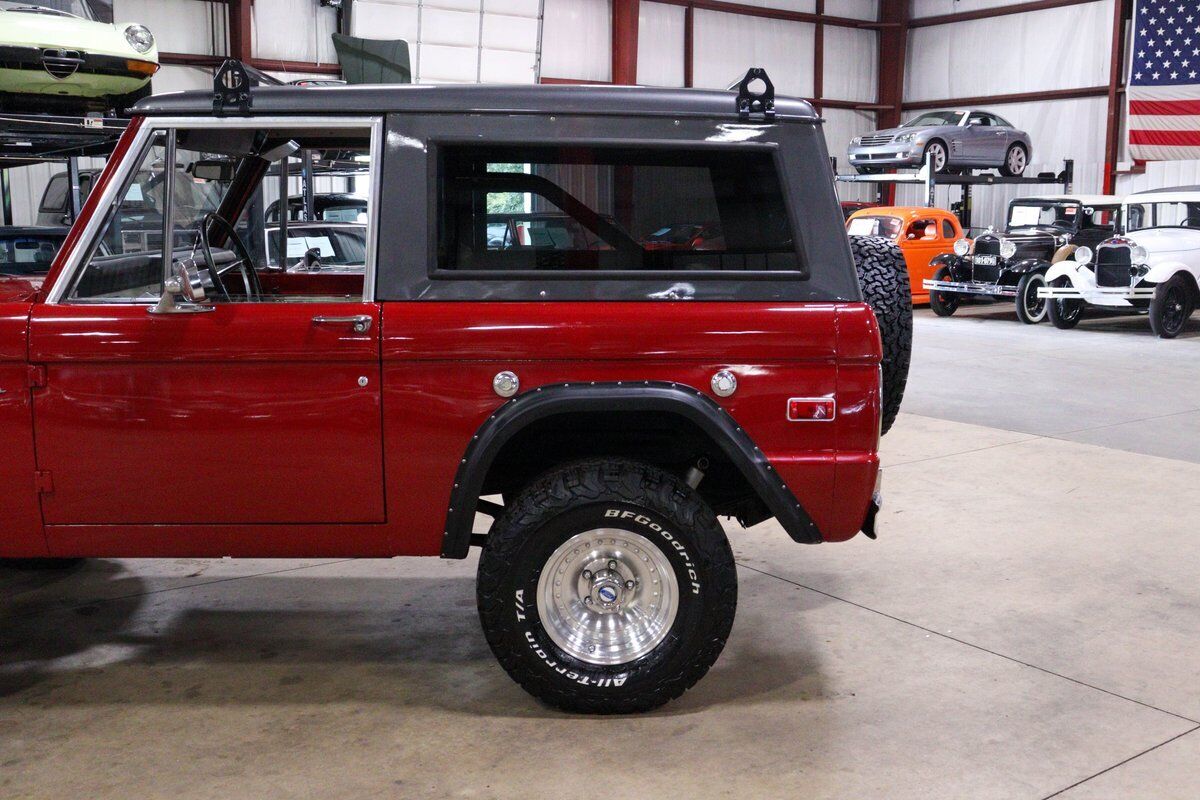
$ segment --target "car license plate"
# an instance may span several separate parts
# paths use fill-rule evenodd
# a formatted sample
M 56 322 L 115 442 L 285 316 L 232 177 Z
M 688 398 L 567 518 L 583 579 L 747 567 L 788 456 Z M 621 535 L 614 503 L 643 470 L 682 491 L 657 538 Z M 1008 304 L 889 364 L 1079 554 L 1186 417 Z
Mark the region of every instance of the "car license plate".
M 974 259 L 974 264 L 981 266 L 997 266 L 997 255 L 982 254 L 980 255 L 976 255 Z

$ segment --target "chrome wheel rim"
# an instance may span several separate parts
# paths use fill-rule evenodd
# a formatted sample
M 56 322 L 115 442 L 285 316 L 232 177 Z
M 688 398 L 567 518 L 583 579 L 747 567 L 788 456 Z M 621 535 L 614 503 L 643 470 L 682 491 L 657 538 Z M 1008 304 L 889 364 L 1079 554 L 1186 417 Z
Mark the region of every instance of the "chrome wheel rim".
M 945 167 L 946 161 L 946 153 L 944 148 L 938 143 L 929 145 L 929 152 L 932 157 L 932 167 L 935 172 L 941 171 Z
M 553 642 L 567 654 L 588 664 L 609 665 L 628 663 L 648 654 L 664 640 L 677 614 L 680 593 L 676 575 L 664 552 L 653 542 L 639 534 L 616 528 L 599 528 L 573 536 L 556 549 L 546 562 L 538 581 L 537 606 L 542 625 Z
M 1008 168 L 1011 173 L 1016 174 L 1022 173 L 1026 165 L 1024 150 L 1019 147 L 1014 147 L 1010 149 L 1008 156 Z

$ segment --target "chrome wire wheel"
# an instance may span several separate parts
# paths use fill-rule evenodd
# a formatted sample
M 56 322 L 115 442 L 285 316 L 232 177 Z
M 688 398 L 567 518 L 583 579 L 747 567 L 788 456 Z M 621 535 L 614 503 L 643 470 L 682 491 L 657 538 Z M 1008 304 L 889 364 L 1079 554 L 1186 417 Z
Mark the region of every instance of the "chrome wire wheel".
M 544 629 L 554 643 L 571 656 L 589 664 L 614 665 L 632 662 L 658 647 L 670 630 L 678 610 L 679 588 L 676 575 L 665 553 L 653 542 L 639 534 L 616 528 L 597 528 L 571 537 L 552 553 L 539 576 L 537 595 L 538 614 Z

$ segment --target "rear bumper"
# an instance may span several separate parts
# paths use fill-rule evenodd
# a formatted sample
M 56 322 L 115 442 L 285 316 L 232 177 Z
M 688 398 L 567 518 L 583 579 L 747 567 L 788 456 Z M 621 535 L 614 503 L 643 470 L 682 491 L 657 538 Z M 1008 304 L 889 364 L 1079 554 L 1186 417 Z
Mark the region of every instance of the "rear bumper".
M 922 283 L 923 289 L 943 292 L 994 296 L 1017 297 L 1017 286 L 1011 285 L 992 283 L 961 282 L 926 279 Z M 1040 295 L 1043 290 L 1039 290 Z
M 877 472 L 876 482 L 865 520 L 862 527 L 862 533 L 872 539 L 877 539 L 876 526 L 877 514 L 882 507 L 883 501 L 882 491 L 883 473 L 882 467 Z

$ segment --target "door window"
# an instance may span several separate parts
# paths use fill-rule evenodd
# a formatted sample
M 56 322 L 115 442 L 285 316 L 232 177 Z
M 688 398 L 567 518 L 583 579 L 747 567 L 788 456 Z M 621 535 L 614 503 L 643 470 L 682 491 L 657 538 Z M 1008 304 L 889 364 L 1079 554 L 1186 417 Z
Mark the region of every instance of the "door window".
M 65 297 L 70 302 L 155 302 L 163 293 L 164 278 L 183 268 L 195 274 L 204 288 L 205 302 L 324 302 L 361 299 L 364 295 L 372 229 L 371 191 L 377 166 L 371 163 L 371 132 L 369 128 L 294 129 L 207 127 L 154 132 L 137 166 L 127 178 L 97 240 Z M 279 215 L 281 201 L 299 209 L 298 214 Z M 169 250 L 164 258 L 164 241 L 169 241 Z
M 955 239 L 956 237 L 955 227 L 951 221 L 947 219 L 943 219 L 942 224 L 942 236 L 946 239 Z

